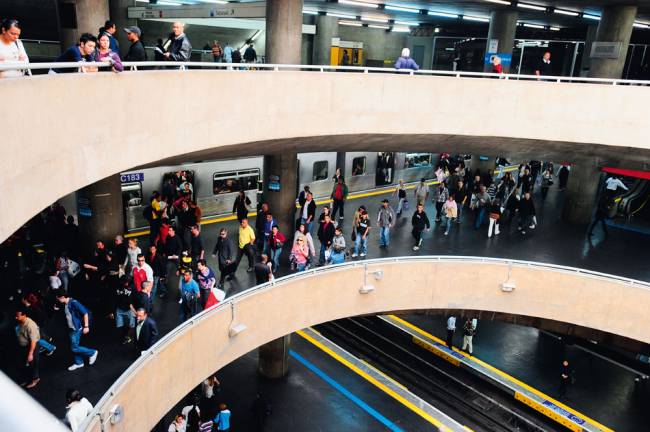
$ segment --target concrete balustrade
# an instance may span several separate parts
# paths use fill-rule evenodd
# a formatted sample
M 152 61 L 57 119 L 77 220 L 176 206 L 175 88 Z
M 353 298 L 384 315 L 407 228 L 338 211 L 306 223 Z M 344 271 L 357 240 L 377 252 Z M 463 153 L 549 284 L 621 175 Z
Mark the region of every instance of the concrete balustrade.
M 149 431 L 165 413 L 207 376 L 244 354 L 267 342 L 300 329 L 320 323 L 355 315 L 422 309 L 455 309 L 502 312 L 549 319 L 602 330 L 644 342 L 650 343 L 650 329 L 643 325 L 650 307 L 650 286 L 645 283 L 562 267 L 531 263 L 466 257 L 421 257 L 384 259 L 323 268 L 281 279 L 274 283 L 254 288 L 235 296 L 216 308 L 196 317 L 169 334 L 128 369 L 97 405 L 95 414 L 86 424 L 86 431 Z M 116 403 L 124 407 L 124 418 L 118 424 L 111 425 L 109 411 Z M 244 324 L 247 328 L 234 337 L 229 337 L 229 327 Z M 515 285 L 513 292 L 503 292 L 502 285 L 506 280 Z M 374 290 L 366 294 L 358 292 L 365 283 L 373 285 Z M 99 414 L 104 419 L 105 429 L 100 428 Z M 374 272 L 381 270 L 381 279 L 375 279 Z
M 32 216 L 62 196 L 120 171 L 164 160 L 170 162 L 297 151 L 369 150 L 374 151 L 441 151 L 516 156 L 561 161 L 587 156 L 625 159 L 642 167 L 648 156 L 650 125 L 645 112 L 650 88 L 626 85 L 583 84 L 367 73 L 268 71 L 164 70 L 98 74 L 63 74 L 0 81 L 0 91 L 7 106 L 0 120 L 3 139 L 0 161 L 0 195 L 5 203 L 0 224 L 0 242 Z

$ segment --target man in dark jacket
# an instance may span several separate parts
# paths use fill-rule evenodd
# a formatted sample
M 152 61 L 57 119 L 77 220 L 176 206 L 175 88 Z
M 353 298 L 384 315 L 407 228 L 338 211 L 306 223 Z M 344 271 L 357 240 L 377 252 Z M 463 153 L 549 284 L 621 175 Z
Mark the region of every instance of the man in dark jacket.
M 239 224 L 243 219 L 247 219 L 248 215 L 248 208 L 251 204 L 250 199 L 246 195 L 244 191 L 239 191 L 238 195 L 235 200 L 233 204 L 233 208 L 232 212 L 236 213 Z
M 189 61 L 191 56 L 192 46 L 184 32 L 184 24 L 180 22 L 174 22 L 172 29 L 172 36 L 173 38 L 167 52 L 164 53 L 165 60 L 170 61 L 178 61 L 180 62 Z
M 337 212 L 340 212 L 340 220 L 344 220 L 344 203 L 347 198 L 348 194 L 348 188 L 344 181 L 343 177 L 338 177 L 337 182 L 334 186 L 331 195 L 332 200 L 333 198 L 332 216 L 335 220 Z
M 129 27 L 123 30 L 127 33 L 127 37 L 131 44 L 127 53 L 123 60 L 126 61 L 146 61 L 146 54 L 144 46 L 140 39 L 141 35 L 141 31 L 139 27 L 135 26 Z
M 219 290 L 223 288 L 224 279 L 232 273 L 234 266 L 232 265 L 233 261 L 234 250 L 228 236 L 227 230 L 223 227 L 220 231 L 220 234 L 212 254 L 218 258 L 218 264 L 220 272 L 220 279 L 218 285 Z
M 323 266 L 326 262 L 325 255 L 326 250 L 330 248 L 335 234 L 335 229 L 334 225 L 331 220 L 330 215 L 325 215 L 324 220 L 320 223 L 318 231 L 318 237 L 320 241 L 320 247 L 319 264 Z
M 606 237 L 608 236 L 608 232 L 607 227 L 606 220 L 609 216 L 610 209 L 612 206 L 612 201 L 608 196 L 604 195 L 600 199 L 596 211 L 595 216 L 588 229 L 588 235 L 589 237 L 593 236 L 593 232 L 598 222 L 600 222 L 605 236 Z
M 427 215 L 424 210 L 424 206 L 422 203 L 418 203 L 417 208 L 412 217 L 411 224 L 412 222 L 412 235 L 415 240 L 415 245 L 413 246 L 413 250 L 416 251 L 420 248 L 422 241 L 422 233 L 425 229 L 428 230 L 430 229 L 430 222 Z
M 255 63 L 257 60 L 257 55 L 255 50 L 253 47 L 253 43 L 250 43 L 248 47 L 246 49 L 244 53 L 244 59 L 245 63 Z
M 311 231 L 315 217 L 316 208 L 316 204 L 313 198 L 313 194 L 310 192 L 306 194 L 306 200 L 302 206 L 300 210 L 300 222 L 306 225 L 307 231 L 311 233 Z
M 157 342 L 159 333 L 156 322 L 148 316 L 147 312 L 142 307 L 136 311 L 137 324 L 136 327 L 136 340 L 135 344 L 136 348 L 136 353 L 140 355 L 147 350 Z
M 526 228 L 534 229 L 535 227 L 534 221 L 535 213 L 535 209 L 533 201 L 530 192 L 526 192 L 523 197 L 519 202 L 518 206 L 519 212 L 519 225 L 518 230 L 521 230 L 522 236 L 526 234 Z
M 264 251 L 265 230 L 266 220 L 266 215 L 269 214 L 269 205 L 266 203 L 262 203 L 259 208 L 256 218 L 255 222 L 256 240 L 256 246 L 259 251 Z
M 183 248 L 182 242 L 173 227 L 170 227 L 168 233 L 165 243 L 164 254 L 166 262 L 165 278 L 169 272 L 175 272 L 178 266 L 180 258 L 182 254 Z M 167 289 L 166 284 L 160 283 L 160 297 L 162 298 L 166 295 Z

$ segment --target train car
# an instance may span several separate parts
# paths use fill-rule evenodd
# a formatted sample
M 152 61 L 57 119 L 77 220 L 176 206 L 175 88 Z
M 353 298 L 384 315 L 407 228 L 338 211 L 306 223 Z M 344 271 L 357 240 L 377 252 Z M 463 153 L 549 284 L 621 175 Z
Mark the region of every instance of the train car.
M 434 172 L 440 155 L 429 153 L 395 153 L 395 173 L 393 177 L 393 183 L 397 183 L 400 179 L 407 183 L 419 181 L 422 178 L 430 179 L 434 177 Z
M 298 154 L 299 166 L 299 171 L 298 175 L 299 181 L 299 190 L 303 190 L 304 186 L 309 186 L 316 199 L 322 199 L 330 196 L 333 185 L 332 179 L 336 171 L 337 154 L 333 152 L 315 152 L 313 153 L 302 153 Z

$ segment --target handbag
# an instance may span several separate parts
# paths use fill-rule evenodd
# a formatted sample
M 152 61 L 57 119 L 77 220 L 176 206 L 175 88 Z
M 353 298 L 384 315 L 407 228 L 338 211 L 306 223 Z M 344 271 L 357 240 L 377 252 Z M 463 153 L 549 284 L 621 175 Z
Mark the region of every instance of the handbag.
M 76 262 L 70 259 L 68 259 L 68 267 L 67 271 L 69 275 L 73 278 L 80 273 L 81 269 L 79 264 Z
M 356 240 L 357 234 L 356 229 L 353 229 L 351 235 L 351 239 L 354 243 Z

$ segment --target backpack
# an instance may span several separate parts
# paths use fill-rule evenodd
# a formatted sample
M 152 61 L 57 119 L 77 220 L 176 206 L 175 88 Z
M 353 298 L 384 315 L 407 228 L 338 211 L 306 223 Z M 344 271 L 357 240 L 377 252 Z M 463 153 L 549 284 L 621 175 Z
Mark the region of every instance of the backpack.
M 148 205 L 143 209 L 142 214 L 145 219 L 146 220 L 150 222 L 153 220 L 153 209 L 151 205 Z
M 187 290 L 183 290 L 182 293 L 182 299 L 183 307 L 188 311 L 193 312 L 196 310 L 197 302 L 197 296 L 195 292 Z
M 235 63 L 240 63 L 241 61 L 241 55 L 240 51 L 235 49 L 235 50 L 232 51 L 232 62 Z

